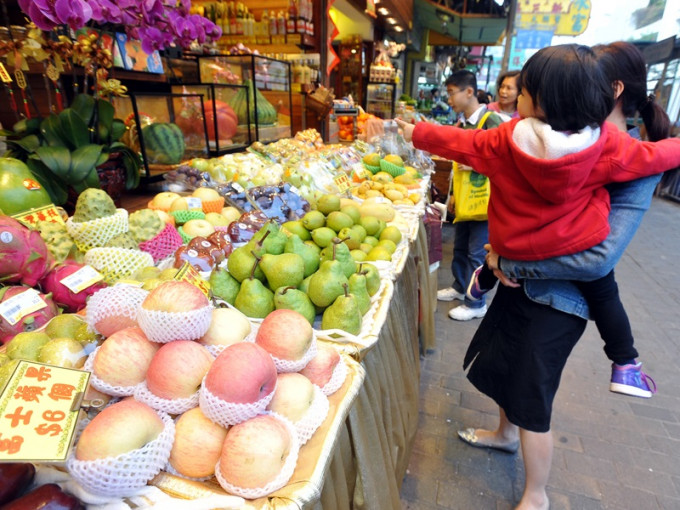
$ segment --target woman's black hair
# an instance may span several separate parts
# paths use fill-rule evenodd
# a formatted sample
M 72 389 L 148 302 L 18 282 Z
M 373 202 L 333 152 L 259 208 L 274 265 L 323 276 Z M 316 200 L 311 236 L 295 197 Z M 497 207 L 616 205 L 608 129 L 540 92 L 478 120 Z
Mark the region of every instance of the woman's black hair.
M 614 106 L 613 90 L 611 84 L 600 66 L 594 53 L 589 47 L 575 44 L 568 44 L 548 47 L 541 49 L 528 60 L 521 71 L 518 83 L 523 94 L 528 93 L 533 100 L 535 106 L 540 106 L 544 114 L 542 120 L 550 125 L 555 131 L 577 131 L 589 126 L 593 128 L 598 127 L 604 122 Z
M 622 93 L 616 101 L 621 103 L 622 111 L 626 117 L 633 117 L 638 110 L 642 118 L 650 141 L 654 141 L 669 138 L 671 129 L 671 123 L 667 114 L 660 105 L 654 102 L 654 96 L 647 95 L 647 71 L 644 56 L 636 46 L 627 42 L 620 41 L 605 45 L 594 46 L 593 49 L 604 72 L 610 84 L 620 81 L 624 87 Z
M 510 70 L 499 74 L 496 81 L 496 85 L 495 94 L 497 98 L 503 82 L 506 78 L 511 77 L 517 77 L 517 84 L 519 89 L 519 80 L 520 70 Z M 516 108 L 516 101 L 515 106 Z

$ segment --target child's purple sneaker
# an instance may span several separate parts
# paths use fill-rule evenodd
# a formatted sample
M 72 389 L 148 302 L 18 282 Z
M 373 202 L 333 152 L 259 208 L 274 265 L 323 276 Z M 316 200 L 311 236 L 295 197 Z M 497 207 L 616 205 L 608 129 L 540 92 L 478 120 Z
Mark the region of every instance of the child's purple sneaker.
M 649 398 L 657 391 L 656 385 L 652 378 L 646 374 L 641 369 L 641 362 L 636 364 L 618 365 L 612 362 L 612 371 L 610 387 L 610 391 L 638 397 Z
M 472 301 L 476 301 L 482 298 L 490 289 L 485 289 L 481 288 L 479 280 L 479 276 L 484 266 L 480 266 L 473 271 L 469 284 L 466 291 L 466 297 Z

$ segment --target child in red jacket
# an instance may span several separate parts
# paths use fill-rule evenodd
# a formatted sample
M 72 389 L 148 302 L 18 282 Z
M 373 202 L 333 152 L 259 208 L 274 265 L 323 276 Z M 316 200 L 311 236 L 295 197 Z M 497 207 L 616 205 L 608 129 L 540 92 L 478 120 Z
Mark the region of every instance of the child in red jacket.
M 652 143 L 636 141 L 604 121 L 613 107 L 613 90 L 590 48 L 573 44 L 544 48 L 531 57 L 522 70 L 519 80 L 521 91 L 517 104 L 521 117 L 490 131 L 468 131 L 422 123 L 413 126 L 400 122 L 406 140 L 412 139 L 416 147 L 469 165 L 490 178 L 491 194 L 488 211 L 490 243 L 501 256 L 517 260 L 536 260 L 583 251 L 600 243 L 608 234 L 609 195 L 603 185 L 613 182 L 622 182 L 661 172 L 680 165 L 680 140 L 672 139 Z M 619 342 L 621 335 L 628 335 L 632 346 L 632 335 L 612 271 L 604 277 L 590 282 L 578 282 L 605 342 Z M 632 348 L 630 357 L 611 360 L 618 365 L 635 365 L 641 378 L 641 386 L 625 393 L 649 398 L 656 389 L 649 386 L 635 359 L 637 354 Z

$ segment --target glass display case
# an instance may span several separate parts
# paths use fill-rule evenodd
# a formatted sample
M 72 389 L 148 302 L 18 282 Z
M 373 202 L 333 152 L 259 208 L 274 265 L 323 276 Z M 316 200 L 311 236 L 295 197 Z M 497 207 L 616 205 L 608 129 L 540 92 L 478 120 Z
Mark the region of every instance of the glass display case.
M 237 115 L 240 128 L 246 129 L 249 121 L 252 139 L 265 143 L 273 142 L 279 139 L 293 136 L 291 118 L 292 104 L 290 63 L 257 55 L 208 55 L 199 57 L 199 71 L 201 83 L 230 84 L 244 85 L 245 89 L 239 92 L 234 98 L 231 105 Z
M 234 85 L 207 83 L 190 83 L 172 86 L 172 92 L 180 94 L 201 94 L 203 98 L 207 132 L 209 144 L 209 149 L 211 156 L 217 156 L 227 153 L 243 150 L 252 143 L 249 118 L 244 118 L 245 124 L 240 125 L 237 115 L 232 106 L 239 95 L 245 96 L 247 109 L 250 105 L 246 85 Z M 180 116 L 192 116 L 192 111 L 181 111 Z
M 368 82 L 366 92 L 366 106 L 365 111 L 378 117 L 385 120 L 392 119 L 394 115 L 395 93 L 396 84 L 392 83 L 374 83 Z
M 129 97 L 115 97 L 113 101 L 116 117 L 124 119 L 127 129 L 121 140 L 142 155 L 144 167 L 141 180 L 148 181 L 160 179 L 165 172 L 175 169 L 181 164 L 193 158 L 205 158 L 209 157 L 204 98 L 203 94 L 147 93 L 131 93 Z

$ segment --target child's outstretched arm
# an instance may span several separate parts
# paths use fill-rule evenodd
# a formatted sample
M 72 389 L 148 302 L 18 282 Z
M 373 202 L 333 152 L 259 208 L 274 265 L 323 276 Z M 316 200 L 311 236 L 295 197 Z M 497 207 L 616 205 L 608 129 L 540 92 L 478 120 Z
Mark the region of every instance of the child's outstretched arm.
M 403 137 L 406 142 L 412 142 L 412 137 L 413 131 L 415 127 L 414 125 L 406 122 L 399 118 L 395 119 L 395 120 L 399 127 L 403 133 Z

